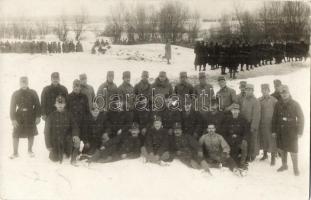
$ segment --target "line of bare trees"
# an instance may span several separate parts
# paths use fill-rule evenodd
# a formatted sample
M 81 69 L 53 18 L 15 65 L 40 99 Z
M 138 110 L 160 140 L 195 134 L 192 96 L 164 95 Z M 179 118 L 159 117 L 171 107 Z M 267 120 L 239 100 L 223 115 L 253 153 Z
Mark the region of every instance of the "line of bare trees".
M 4 38 L 6 39 L 10 38 L 26 40 L 42 39 L 48 34 L 55 34 L 59 40 L 63 42 L 68 40 L 68 35 L 69 31 L 73 31 L 75 34 L 75 41 L 81 41 L 81 36 L 88 22 L 88 14 L 83 10 L 78 14 L 70 17 L 65 15 L 61 15 L 55 22 L 49 22 L 45 20 L 35 21 L 24 19 L 16 19 L 10 23 L 8 22 L 4 22 L 0 23 L 0 38 Z
M 287 41 L 291 40 L 295 41 L 304 40 L 308 42 L 310 41 L 310 8 L 307 3 L 300 1 L 270 1 L 266 2 L 263 2 L 262 6 L 255 11 L 256 12 L 243 11 L 239 5 L 235 5 L 234 12 L 232 15 L 224 14 L 221 18 L 219 27 L 210 30 L 208 34 L 211 39 L 220 41 L 236 39 L 255 42 L 263 40 L 272 41 Z
M 147 6 L 143 4 L 132 7 L 126 6 L 121 2 L 111 9 L 110 16 L 107 17 L 107 24 L 103 35 L 108 36 L 113 38 L 115 43 L 120 43 L 125 37 L 128 44 L 136 43 L 165 41 L 169 40 L 174 43 L 183 42 L 193 42 L 195 38 L 197 38 L 200 28 L 200 16 L 198 12 L 194 11 L 190 11 L 186 5 L 180 1 L 171 1 L 167 1 L 161 5 L 159 10 L 152 6 Z

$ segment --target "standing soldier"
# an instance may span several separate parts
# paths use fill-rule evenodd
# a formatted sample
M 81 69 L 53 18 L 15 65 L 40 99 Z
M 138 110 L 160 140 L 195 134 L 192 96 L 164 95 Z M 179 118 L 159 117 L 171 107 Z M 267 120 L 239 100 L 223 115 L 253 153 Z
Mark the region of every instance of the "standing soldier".
M 13 126 L 13 155 L 9 157 L 12 159 L 18 157 L 18 150 L 19 138 L 28 138 L 28 150 L 29 156 L 33 157 L 34 155 L 32 148 L 34 141 L 34 136 L 38 134 L 37 127 L 36 125 L 40 123 L 40 104 L 38 96 L 36 92 L 28 87 L 28 77 L 20 77 L 20 89 L 14 92 L 11 99 L 10 110 L 10 118 L 12 122 Z
M 170 64 L 171 56 L 171 43 L 168 41 L 167 40 L 165 47 L 165 57 L 167 61 L 167 64 Z
M 151 85 L 153 98 L 152 101 L 152 109 L 153 111 L 157 111 L 165 108 L 165 97 L 169 96 L 173 93 L 173 89 L 172 86 L 167 77 L 166 72 L 162 71 L 159 74 L 159 75 L 155 80 L 153 84 Z
M 272 128 L 273 136 L 277 138 L 277 147 L 282 150 L 282 166 L 278 170 L 279 173 L 288 169 L 287 162 L 287 152 L 290 152 L 292 160 L 294 172 L 295 176 L 299 176 L 298 161 L 298 137 L 301 137 L 303 133 L 304 123 L 304 118 L 303 113 L 299 104 L 299 103 L 292 99 L 287 85 L 283 85 L 280 91 L 282 99 L 276 103 L 272 123 Z
M 147 128 L 149 128 L 150 124 L 151 116 L 151 112 L 150 108 L 151 104 L 151 85 L 148 80 L 149 76 L 149 72 L 145 71 L 143 71 L 141 77 L 141 81 L 134 86 L 134 95 L 136 96 L 135 101 L 135 116 L 135 120 L 139 125 L 141 130 L 140 131 L 140 138 L 144 138 Z
M 187 72 L 180 72 L 180 82 L 176 85 L 174 89 L 176 94 L 178 95 L 180 104 L 181 105 L 181 109 L 184 110 L 186 102 L 187 103 L 191 103 L 193 94 L 194 94 L 194 89 L 192 85 L 188 82 Z
M 113 98 L 113 96 L 118 95 L 118 89 L 116 85 L 113 81 L 114 81 L 114 72 L 112 71 L 108 71 L 107 74 L 107 78 L 106 82 L 100 85 L 97 91 L 97 102 L 100 108 L 101 109 L 105 108 L 108 112 L 109 108 L 108 107 Z
M 244 117 L 250 125 L 250 134 L 248 140 L 248 160 L 251 162 L 255 160 L 255 158 L 259 153 L 259 148 L 258 131 L 260 119 L 260 104 L 259 102 L 254 95 L 254 86 L 251 84 L 247 84 L 245 89 L 246 95 L 241 105 L 241 111 L 242 117 Z
M 196 41 L 194 49 L 195 57 L 194 65 L 195 67 L 195 71 L 197 71 L 197 66 L 201 64 L 199 64 L 200 52 L 200 42 L 198 41 Z
M 66 103 L 66 99 L 62 96 L 57 96 L 55 104 L 56 110 L 54 111 L 47 117 L 44 130 L 45 140 L 46 146 L 50 153 L 49 157 L 53 162 L 59 161 L 61 164 L 63 160 L 63 154 L 66 154 L 67 158 L 71 156 L 71 164 L 76 165 L 76 159 L 78 155 L 79 151 L 80 140 L 79 135 L 79 129 L 71 114 L 65 109 Z
M 275 166 L 275 160 L 277 151 L 276 146 L 276 142 L 275 138 L 272 137 L 272 118 L 274 110 L 275 105 L 277 101 L 273 96 L 270 96 L 270 89 L 268 84 L 262 84 L 261 87 L 262 97 L 259 98 L 259 99 L 261 106 L 261 118 L 259 128 L 259 136 L 261 149 L 263 149 L 264 153 L 263 157 L 259 160 L 263 160 L 267 159 L 267 152 L 271 152 L 271 166 Z
M 41 95 L 41 109 L 42 119 L 45 120 L 50 113 L 54 111 L 55 111 L 55 100 L 57 96 L 61 95 L 67 98 L 68 92 L 66 87 L 60 84 L 60 77 L 58 72 L 53 72 L 51 75 L 51 85 L 45 87 L 42 92 Z
M 245 89 L 247 82 L 245 81 L 240 81 L 239 90 L 240 88 L 240 94 L 237 95 L 237 101 L 240 106 L 241 106 L 242 103 L 244 98 L 245 98 Z
M 85 134 L 83 133 L 82 132 L 84 123 L 90 113 L 88 101 L 87 96 L 81 93 L 81 85 L 80 80 L 77 79 L 73 81 L 73 91 L 68 95 L 68 99 L 67 108 L 68 110 L 71 114 L 73 118 L 79 127 L 79 130 L 80 134 Z
M 220 89 L 217 93 L 216 96 L 218 99 L 219 103 L 220 111 L 227 111 L 227 112 L 231 110 L 231 106 L 233 103 L 237 103 L 236 91 L 234 89 L 230 88 L 226 85 L 226 80 L 224 76 L 219 76 L 218 79 L 218 83 L 220 87 Z
M 282 88 L 282 84 L 280 80 L 276 79 L 273 81 L 274 85 L 274 91 L 275 89 L 274 93 L 271 94 L 271 96 L 272 96 L 278 100 L 282 99 L 281 98 L 280 89 Z
M 207 82 L 206 74 L 204 72 L 200 72 L 199 75 L 199 84 L 194 87 L 194 94 L 195 94 L 198 101 L 198 109 L 196 109 L 200 111 L 203 110 L 205 108 L 207 111 L 210 106 L 210 102 L 213 97 L 214 99 L 214 90 L 212 85 L 208 83 Z
M 118 92 L 122 101 L 123 102 L 124 102 L 125 109 L 126 111 L 133 110 L 134 102 L 134 89 L 132 85 L 130 84 L 131 76 L 130 71 L 124 71 L 123 74 L 123 82 L 118 88 Z
M 93 103 L 95 96 L 94 88 L 90 85 L 87 82 L 87 75 L 85 74 L 80 74 L 79 77 L 81 85 L 81 93 L 87 96 L 89 108 L 90 111 L 93 107 Z

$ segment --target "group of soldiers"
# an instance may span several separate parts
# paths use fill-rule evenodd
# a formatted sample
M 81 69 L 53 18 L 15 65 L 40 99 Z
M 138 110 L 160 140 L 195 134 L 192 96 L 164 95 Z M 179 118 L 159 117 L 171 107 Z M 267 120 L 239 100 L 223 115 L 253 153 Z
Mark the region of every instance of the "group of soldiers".
M 4 42 L 0 41 L 0 53 L 29 53 L 33 54 L 37 53 L 44 54 L 60 53 L 81 52 L 83 52 L 83 47 L 80 41 L 79 40 L 76 44 L 72 41 L 59 42 L 33 41 L 18 41 L 10 42 L 8 41 Z
M 309 45 L 303 41 L 299 42 L 292 41 L 282 42 L 277 41 L 273 43 L 263 41 L 258 43 L 252 43 L 244 42 L 240 43 L 233 40 L 229 43 L 219 43 L 199 41 L 196 42 L 194 50 L 195 55 L 194 67 L 195 65 L 195 70 L 204 71 L 206 70 L 206 65 L 210 65 L 212 70 L 216 69 L 221 68 L 221 73 L 222 75 L 226 74 L 226 68 L 229 68 L 230 78 L 236 78 L 236 73 L 238 72 L 238 68 L 240 65 L 240 71 L 244 71 L 244 65 L 246 70 L 255 69 L 253 68 L 265 65 L 271 65 L 273 61 L 277 64 L 284 62 L 296 61 L 300 61 L 304 59 L 308 56 L 309 49 Z
M 94 44 L 91 50 L 91 53 L 94 54 L 98 53 L 103 54 L 105 54 L 107 50 L 111 48 L 111 47 L 108 41 L 106 39 L 104 42 L 103 38 L 100 42 L 99 39 L 97 39 Z
M 149 72 L 143 71 L 141 75 L 141 80 L 133 87 L 131 83 L 131 73 L 127 71 L 123 72 L 123 83 L 118 87 L 114 82 L 114 71 L 108 71 L 106 81 L 99 86 L 96 96 L 93 87 L 87 83 L 87 74 L 82 74 L 73 81 L 72 91 L 69 95 L 67 88 L 60 83 L 60 76 L 58 72 L 51 73 L 51 84 L 43 88 L 41 96 L 41 103 L 36 92 L 28 87 L 28 77 L 20 77 L 20 89 L 14 92 L 11 99 L 10 116 L 14 127 L 13 132 L 13 146 L 14 152 L 10 159 L 18 158 L 18 144 L 19 138 L 28 138 L 28 151 L 30 156 L 34 156 L 32 149 L 34 138 L 38 133 L 37 126 L 42 118 L 45 122 L 44 134 L 46 146 L 50 153 L 49 158 L 53 161 L 63 162 L 63 156 L 70 157 L 72 165 L 77 165 L 80 160 L 85 160 L 89 163 L 98 162 L 102 163 L 134 158 L 143 157 L 144 162 L 166 165 L 174 159 L 178 159 L 191 168 L 202 169 L 209 173 L 211 167 L 228 167 L 234 173 L 240 176 L 244 176 L 250 162 L 254 161 L 259 154 L 261 148 L 264 152 L 260 160 L 266 160 L 271 152 L 271 166 L 276 165 L 276 159 L 279 153 L 282 159 L 282 165 L 277 171 L 281 172 L 287 170 L 287 153 L 290 152 L 293 164 L 294 174 L 299 176 L 298 161 L 298 137 L 302 135 L 304 124 L 304 117 L 298 102 L 291 97 L 288 86 L 282 84 L 280 80 L 274 80 L 274 93 L 270 95 L 270 84 L 261 84 L 262 97 L 258 98 L 254 97 L 254 85 L 241 80 L 239 94 L 233 89 L 227 86 L 225 76 L 218 76 L 218 83 L 221 89 L 215 93 L 204 72 L 198 73 L 199 83 L 194 86 L 189 83 L 186 72 L 180 72 L 180 79 L 174 89 L 165 72 L 161 71 L 153 83 L 149 83 Z

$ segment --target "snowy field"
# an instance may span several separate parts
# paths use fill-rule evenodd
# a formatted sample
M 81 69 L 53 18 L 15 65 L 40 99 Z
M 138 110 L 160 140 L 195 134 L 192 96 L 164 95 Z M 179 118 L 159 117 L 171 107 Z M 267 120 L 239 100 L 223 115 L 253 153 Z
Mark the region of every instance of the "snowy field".
M 260 94 L 260 84 L 268 82 L 273 89 L 273 80 L 277 78 L 289 85 L 292 95 L 302 106 L 306 122 L 303 136 L 300 140 L 299 168 L 302 174 L 298 177 L 294 177 L 290 157 L 288 158 L 289 170 L 279 174 L 275 171 L 281 164 L 281 160 L 277 159 L 276 167 L 270 167 L 268 160 L 263 162 L 257 160 L 250 164 L 248 176 L 243 178 L 235 176 L 227 169 L 212 169 L 213 177 L 209 176 L 201 171 L 188 168 L 178 161 L 174 161 L 170 166 L 161 167 L 153 164 L 144 164 L 141 159 L 127 160 L 106 164 L 94 164 L 89 167 L 82 165 L 78 167 L 71 166 L 67 160 L 63 165 L 50 162 L 44 142 L 43 131 L 44 124 L 42 121 L 38 126 L 39 134 L 35 139 L 34 151 L 36 154 L 36 158 L 29 158 L 27 154 L 27 140 L 21 140 L 19 149 L 20 157 L 15 160 L 11 160 L 7 157 L 12 153 L 12 128 L 9 116 L 9 106 L 11 95 L 19 86 L 19 77 L 26 74 L 30 80 L 30 87 L 36 90 L 40 96 L 44 86 L 50 84 L 50 74 L 55 71 L 60 71 L 61 81 L 71 93 L 72 87 L 72 82 L 81 73 L 87 73 L 90 84 L 97 90 L 98 86 L 106 80 L 106 71 L 115 70 L 115 82 L 120 85 L 123 71 L 128 70 L 132 72 L 132 84 L 138 82 L 142 70 L 148 70 L 152 78 L 156 77 L 161 70 L 167 71 L 168 77 L 173 80 L 177 79 L 180 71 L 186 71 L 193 78 L 198 74 L 193 70 L 194 50 L 172 46 L 173 56 L 172 64 L 168 66 L 162 58 L 164 51 L 164 45 L 158 44 L 154 45 L 115 46 L 105 55 L 92 55 L 88 52 L 83 53 L 46 55 L 12 54 L 0 54 L 0 92 L 1 96 L 0 107 L 0 199 L 36 199 L 40 200 L 51 199 L 134 199 L 176 200 L 187 199 L 226 199 L 281 200 L 308 199 L 310 122 L 310 61 L 289 63 L 261 67 L 249 72 L 239 73 L 237 80 L 229 80 L 227 84 L 237 90 L 239 79 L 244 79 L 255 85 L 255 93 L 258 98 Z M 209 78 L 218 91 L 215 78 L 220 71 L 208 71 Z M 192 83 L 196 83 L 195 79 L 191 79 Z

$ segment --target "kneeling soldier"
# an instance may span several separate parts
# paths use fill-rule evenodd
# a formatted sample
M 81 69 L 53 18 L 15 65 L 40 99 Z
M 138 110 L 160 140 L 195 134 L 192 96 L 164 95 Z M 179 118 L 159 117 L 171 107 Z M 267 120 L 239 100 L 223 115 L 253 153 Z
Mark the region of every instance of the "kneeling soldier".
M 203 153 L 198 142 L 197 141 L 194 137 L 188 134 L 184 134 L 182 130 L 181 125 L 180 123 L 175 123 L 174 126 L 174 138 L 173 147 L 175 151 L 174 152 L 174 157 L 179 159 L 180 161 L 188 166 L 196 169 L 200 169 L 202 168 L 209 173 L 210 173 L 210 171 L 206 161 L 204 160 L 203 159 Z
M 168 132 L 166 129 L 162 128 L 162 123 L 160 118 L 155 116 L 155 120 L 152 128 L 148 130 L 146 135 L 144 147 L 143 145 L 142 150 L 142 156 L 145 158 L 146 162 L 149 162 L 161 164 L 161 161 L 167 161 L 170 159 L 169 148 L 170 141 L 169 137 Z
M 121 159 L 125 159 L 127 158 L 132 159 L 140 157 L 141 149 L 141 140 L 139 136 L 140 131 L 138 123 L 136 123 L 134 122 L 131 129 L 129 129 L 129 131 L 123 135 L 121 144 L 120 151 Z
M 46 147 L 50 152 L 49 158 L 53 161 L 60 161 L 61 164 L 63 160 L 63 154 L 65 153 L 67 157 L 71 156 L 71 162 L 74 166 L 76 163 L 76 158 L 79 152 L 80 139 L 79 136 L 79 129 L 71 114 L 65 109 L 66 104 L 64 96 L 58 96 L 55 103 L 56 111 L 52 112 L 48 117 L 46 121 L 44 132 L 45 136 Z
M 205 134 L 200 138 L 199 142 L 203 149 L 204 147 L 206 151 L 206 153 L 204 156 L 207 162 L 212 166 L 219 167 L 224 166 L 229 167 L 229 169 L 233 172 L 238 175 L 240 175 L 240 171 L 237 167 L 236 163 L 235 162 L 230 156 L 230 147 L 227 143 L 223 137 L 215 132 L 215 125 L 213 124 L 209 124 L 207 130 L 207 134 Z

